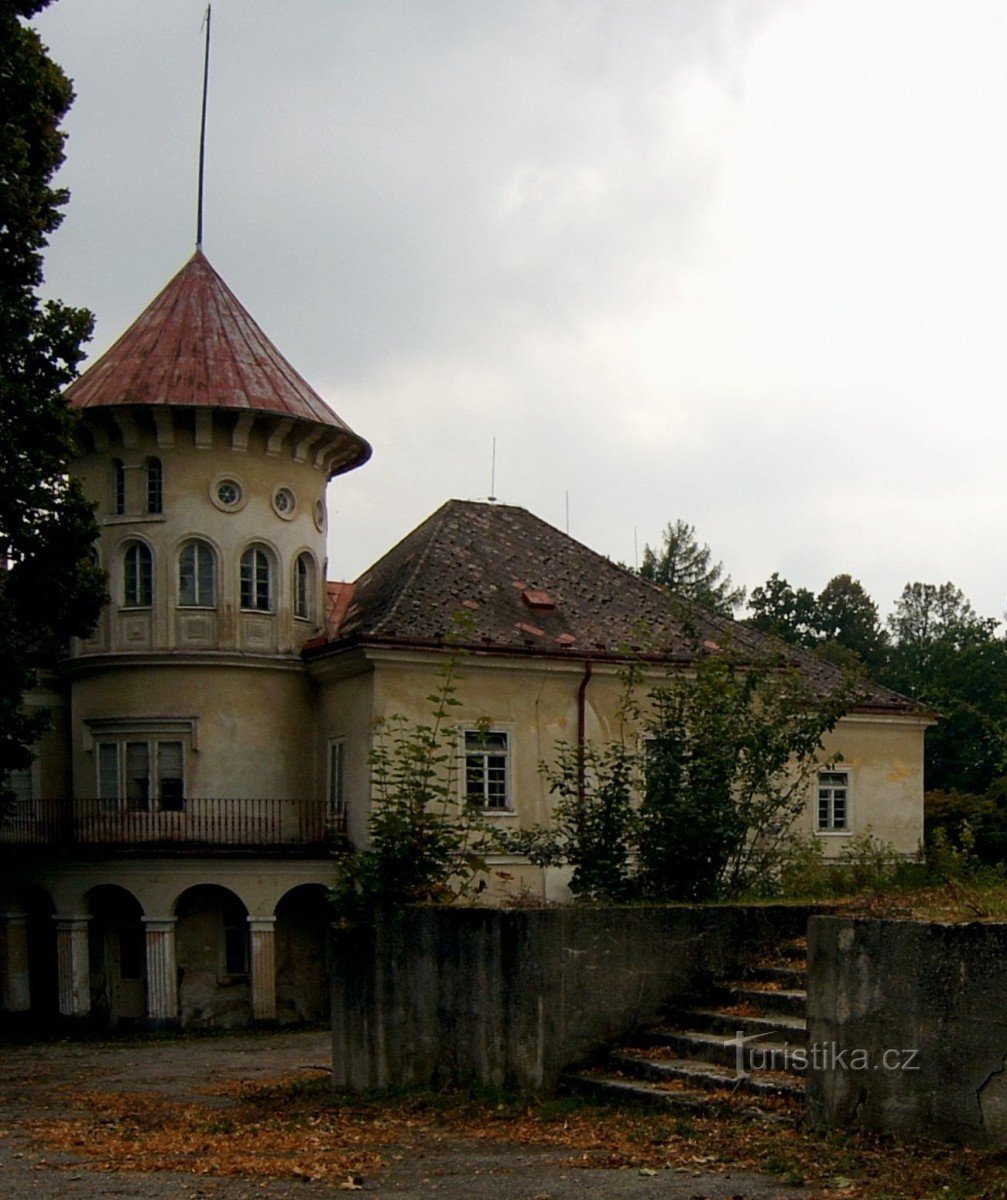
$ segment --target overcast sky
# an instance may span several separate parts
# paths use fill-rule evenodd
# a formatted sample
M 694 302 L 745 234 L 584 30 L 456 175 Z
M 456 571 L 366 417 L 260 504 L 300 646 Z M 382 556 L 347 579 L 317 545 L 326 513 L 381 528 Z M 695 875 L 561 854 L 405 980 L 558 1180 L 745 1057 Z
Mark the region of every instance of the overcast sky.
M 956 582 L 983 614 L 1000 616 L 1007 578 L 1006 404 L 1007 364 L 1007 6 L 998 0 L 376 0 L 214 0 L 203 250 L 274 343 L 350 425 L 375 446 L 371 463 L 331 485 L 330 575 L 351 579 L 447 498 L 490 495 L 492 438 L 496 437 L 496 495 L 565 528 L 587 545 L 628 563 L 676 517 L 691 522 L 738 582 L 756 586 L 774 571 L 815 590 L 840 571 L 857 576 L 886 613 L 907 581 Z M 193 252 L 204 2 L 197 0 L 57 0 L 35 23 L 77 89 L 62 180 L 73 196 L 47 257 L 47 291 L 97 313 L 92 357 L 105 350 Z

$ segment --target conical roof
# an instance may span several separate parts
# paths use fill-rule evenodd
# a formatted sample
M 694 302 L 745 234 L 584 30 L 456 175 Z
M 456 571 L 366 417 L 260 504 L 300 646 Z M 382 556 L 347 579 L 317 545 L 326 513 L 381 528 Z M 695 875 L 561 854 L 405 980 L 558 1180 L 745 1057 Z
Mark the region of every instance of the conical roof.
M 372 453 L 367 441 L 355 434 L 280 354 L 199 249 L 118 340 L 66 390 L 69 407 L 78 410 L 138 405 L 227 409 L 272 414 L 339 430 L 350 444 L 340 472 L 363 463 Z

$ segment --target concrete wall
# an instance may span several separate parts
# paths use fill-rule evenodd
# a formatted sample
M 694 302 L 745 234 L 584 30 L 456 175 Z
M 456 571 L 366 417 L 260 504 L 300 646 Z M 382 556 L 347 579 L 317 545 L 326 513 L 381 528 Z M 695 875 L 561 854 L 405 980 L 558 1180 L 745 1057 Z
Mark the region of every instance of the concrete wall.
M 808 1073 L 808 1113 L 812 1122 L 1007 1146 L 1007 924 L 945 924 L 816 916 L 809 924 L 809 1044 L 820 1052 Z
M 395 1086 L 470 1086 L 551 1091 L 562 1071 L 637 1025 L 656 1019 L 663 1005 L 723 974 L 731 974 L 777 941 L 803 933 L 808 911 L 800 907 L 724 907 L 714 908 L 544 908 L 540 909 L 416 908 L 388 914 L 369 929 L 335 933 L 333 952 L 334 1085 L 357 1090 Z

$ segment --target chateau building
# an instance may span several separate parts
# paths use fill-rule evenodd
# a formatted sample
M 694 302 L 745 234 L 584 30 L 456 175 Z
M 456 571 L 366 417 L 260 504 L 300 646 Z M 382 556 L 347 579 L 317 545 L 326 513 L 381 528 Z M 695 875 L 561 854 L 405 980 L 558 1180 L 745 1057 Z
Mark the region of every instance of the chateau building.
M 0 1007 L 9 1014 L 222 1027 L 257 1021 L 321 1020 L 327 1007 L 326 890 L 336 880 L 340 853 L 364 843 L 370 799 L 368 756 L 374 720 L 394 713 L 422 721 L 438 667 L 459 653 L 459 796 L 507 828 L 548 821 L 550 798 L 539 768 L 560 743 L 613 734 L 627 646 L 653 670 L 686 668 L 696 643 L 765 653 L 762 635 L 703 609 L 688 608 L 518 507 L 450 500 L 353 583 L 326 583 L 326 487 L 331 479 L 364 463 L 371 452 L 276 350 L 199 251 L 130 327 L 67 391 L 80 420 L 81 455 L 76 469 L 99 516 L 98 562 L 108 571 L 109 602 L 91 639 L 76 642 L 34 699 L 55 713 L 32 768 L 15 779 L 20 803 L 0 828 Z M 912 704 L 884 689 L 870 687 L 832 735 L 801 826 L 835 854 L 851 835 L 869 830 L 904 853 L 914 853 L 922 836 L 922 746 L 927 720 Z M 503 857 L 494 863 L 489 895 L 518 890 L 545 900 L 565 897 L 563 875 Z M 825 688 L 836 681 L 833 667 L 794 651 L 801 668 Z

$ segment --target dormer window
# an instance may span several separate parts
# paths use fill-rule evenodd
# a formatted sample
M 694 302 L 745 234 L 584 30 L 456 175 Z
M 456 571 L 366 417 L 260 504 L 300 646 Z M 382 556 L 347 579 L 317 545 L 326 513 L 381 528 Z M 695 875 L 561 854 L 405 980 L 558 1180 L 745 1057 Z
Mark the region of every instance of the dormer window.
M 161 514 L 163 510 L 163 474 L 161 460 L 155 457 L 147 458 L 146 467 L 146 510 L 148 514 Z

